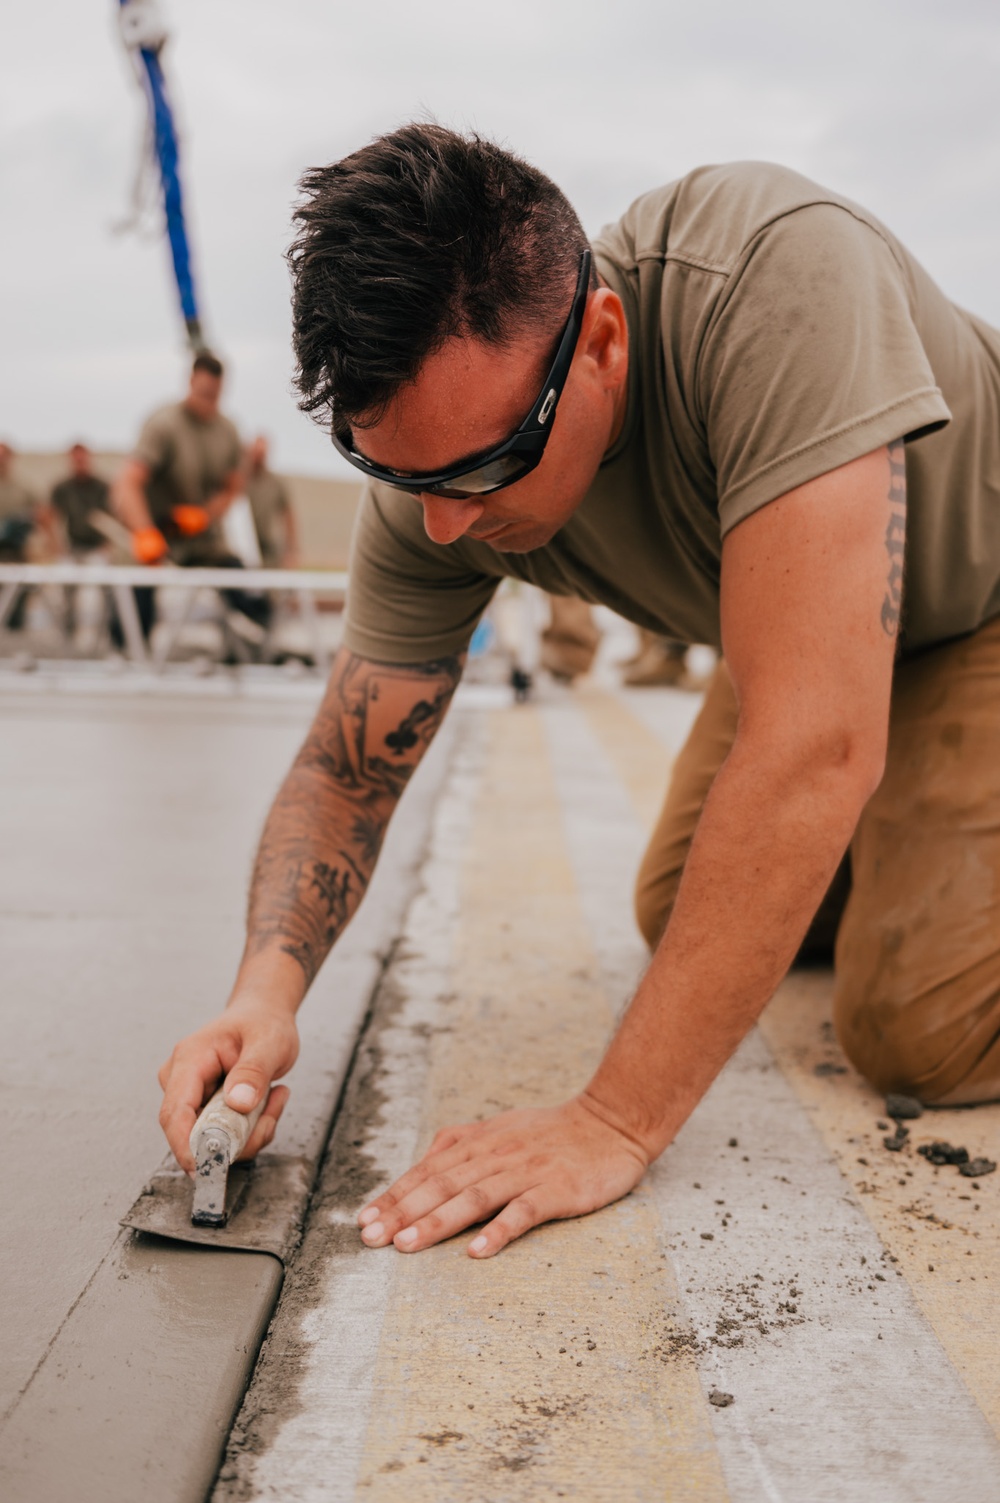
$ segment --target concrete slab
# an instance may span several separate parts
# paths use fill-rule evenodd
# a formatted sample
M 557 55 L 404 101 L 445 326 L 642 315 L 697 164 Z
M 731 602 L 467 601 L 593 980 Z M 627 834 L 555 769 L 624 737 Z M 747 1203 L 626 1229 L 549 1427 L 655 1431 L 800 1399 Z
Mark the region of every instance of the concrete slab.
M 29 1387 L 0 1435 L 0 1488 L 6 1503 L 133 1503 L 139 1498 L 162 1503 L 205 1498 L 281 1284 L 281 1264 L 270 1255 L 204 1251 L 125 1235 L 100 1266 L 60 1330 L 35 1381 Z
M 0 1356 L 0 1404 L 9 1421 L 0 1435 L 0 1471 L 5 1499 L 45 1500 L 52 1457 L 72 1471 L 81 1429 L 107 1450 L 86 1453 L 100 1484 L 93 1498 L 202 1498 L 214 1472 L 220 1440 L 249 1370 L 281 1277 L 274 1258 L 162 1248 L 153 1259 L 117 1240 L 117 1224 L 163 1154 L 155 1071 L 174 1042 L 225 1001 L 241 944 L 243 896 L 260 822 L 311 716 L 311 704 L 47 697 L 32 694 L 4 698 L 0 783 L 10 794 L 0 811 L 0 922 L 4 983 L 0 1001 L 6 1045 L 0 1083 L 5 1236 L 0 1243 L 0 1311 L 6 1336 Z M 320 976 L 302 1016 L 304 1045 L 275 1151 L 316 1162 L 373 987 L 396 938 L 448 749 L 447 730 L 388 836 L 392 853 L 335 960 Z M 163 1395 L 175 1422 L 185 1410 L 183 1454 L 172 1441 L 178 1474 L 169 1476 L 169 1448 L 152 1450 L 141 1474 L 131 1470 L 143 1454 L 131 1437 L 150 1433 Z M 213 1358 L 179 1340 L 168 1311 L 189 1310 L 192 1329 Z M 131 1374 L 124 1405 L 118 1367 Z

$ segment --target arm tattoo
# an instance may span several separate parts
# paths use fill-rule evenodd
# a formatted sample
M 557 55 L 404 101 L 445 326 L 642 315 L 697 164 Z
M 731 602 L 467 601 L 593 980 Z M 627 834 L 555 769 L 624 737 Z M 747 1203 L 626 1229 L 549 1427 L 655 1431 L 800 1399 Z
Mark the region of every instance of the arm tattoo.
M 392 811 L 444 717 L 462 671 L 464 656 L 455 656 L 419 665 L 379 665 L 342 650 L 337 656 L 322 706 L 269 814 L 258 852 L 249 896 L 247 958 L 275 945 L 299 963 L 309 984 L 358 905 L 370 880 Z
M 889 445 L 890 484 L 889 497 L 890 512 L 886 532 L 885 543 L 889 564 L 886 592 L 881 611 L 882 626 L 887 635 L 895 638 L 899 629 L 901 612 L 906 520 L 906 479 L 904 443 L 900 440 Z

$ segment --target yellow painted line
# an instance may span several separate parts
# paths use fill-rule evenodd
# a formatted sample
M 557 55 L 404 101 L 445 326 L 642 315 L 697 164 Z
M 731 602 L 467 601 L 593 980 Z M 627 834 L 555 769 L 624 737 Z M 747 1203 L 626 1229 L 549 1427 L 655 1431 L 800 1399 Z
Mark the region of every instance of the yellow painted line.
M 938 1139 L 967 1147 L 971 1156 L 996 1158 L 1000 1137 L 1000 1104 L 969 1110 L 935 1110 L 910 1123 L 910 1146 L 895 1154 L 883 1147 L 884 1100 L 848 1066 L 833 1038 L 831 1019 L 832 975 L 800 971 L 786 980 L 765 1012 L 761 1026 L 772 1052 L 859 1200 L 947 1354 L 996 1433 L 1000 1438 L 1000 1171 L 978 1182 L 963 1178 L 952 1166 L 935 1169 L 916 1153 L 916 1145 Z M 845 1073 L 815 1073 L 816 1067 L 845 1067 Z
M 663 743 L 630 709 L 624 699 L 609 692 L 584 687 L 578 693 L 578 706 L 585 715 L 600 744 L 617 772 L 643 828 L 651 829 L 662 807 L 674 759 Z
M 466 1257 L 468 1235 L 410 1258 L 388 1250 L 373 1255 L 396 1259 L 375 1374 L 372 1407 L 358 1483 L 359 1495 L 386 1502 L 572 1499 L 721 1503 L 727 1494 L 677 1289 L 653 1207 L 643 1190 L 589 1218 L 540 1228 L 485 1264 Z M 611 1010 L 594 979 L 597 972 L 564 842 L 553 775 L 539 715 L 525 708 L 490 716 L 491 743 L 462 878 L 456 941 L 454 1026 L 435 1040 L 424 1114 L 427 1138 L 439 1125 L 510 1107 L 559 1101 L 582 1084 L 613 1026 Z

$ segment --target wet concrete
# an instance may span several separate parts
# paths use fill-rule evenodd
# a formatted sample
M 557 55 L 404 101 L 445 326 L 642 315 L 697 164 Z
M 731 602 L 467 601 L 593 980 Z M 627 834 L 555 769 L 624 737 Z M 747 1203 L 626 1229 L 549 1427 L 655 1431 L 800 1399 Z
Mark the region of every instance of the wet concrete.
M 0 1242 L 0 1300 L 6 1337 L 0 1349 L 0 1414 L 15 1401 L 61 1321 L 118 1234 L 116 1225 L 165 1151 L 158 1125 L 156 1071 L 177 1038 L 223 1004 L 240 949 L 243 897 L 253 844 L 269 795 L 297 743 L 310 708 L 47 701 L 5 697 L 0 742 L 0 785 L 8 792 L 0 807 L 0 952 L 3 956 L 2 1010 L 5 1047 L 0 1076 L 0 1125 L 4 1150 L 0 1167 L 6 1234 Z
M 155 1503 L 205 1498 L 281 1283 L 281 1262 L 266 1254 L 212 1252 L 123 1235 L 61 1328 L 37 1376 L 4 1429 L 0 1449 L 0 1492 L 7 1503 Z
M 5 1338 L 0 1350 L 0 1469 L 14 1467 L 0 1492 L 14 1503 L 82 1496 L 82 1478 L 102 1478 L 87 1498 L 202 1498 L 280 1282 L 280 1263 L 267 1255 L 209 1252 L 118 1242 L 118 1223 L 163 1155 L 155 1071 L 175 1041 L 223 1005 L 241 947 L 245 887 L 260 823 L 312 713 L 312 702 L 168 701 L 6 695 L 2 702 L 0 838 L 0 949 L 4 982 L 0 1003 L 6 1048 L 0 1071 L 0 1178 L 6 1235 L 0 1241 L 0 1308 Z M 302 1015 L 303 1049 L 274 1151 L 314 1166 L 370 996 L 397 933 L 447 752 L 447 734 L 427 762 L 390 834 L 383 869 L 339 953 L 320 975 Z

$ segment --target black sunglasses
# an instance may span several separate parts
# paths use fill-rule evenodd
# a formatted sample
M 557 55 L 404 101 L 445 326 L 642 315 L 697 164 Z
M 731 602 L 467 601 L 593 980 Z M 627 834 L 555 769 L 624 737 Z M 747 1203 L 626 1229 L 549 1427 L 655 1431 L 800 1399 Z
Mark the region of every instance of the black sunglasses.
M 332 431 L 332 441 L 339 452 L 355 467 L 372 478 L 412 494 L 427 493 L 454 499 L 464 499 L 494 492 L 516 482 L 540 463 L 551 429 L 551 420 L 569 372 L 581 328 L 589 290 L 591 270 L 591 253 L 588 248 L 581 255 L 580 268 L 572 306 L 549 373 L 536 401 L 524 421 L 512 436 L 494 448 L 441 472 L 420 474 L 398 472 L 375 465 L 352 448 L 349 430 L 339 434 L 335 425 Z

